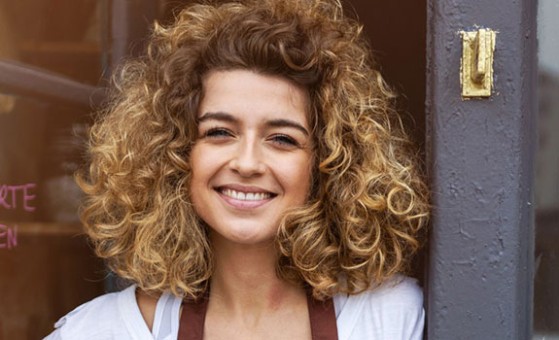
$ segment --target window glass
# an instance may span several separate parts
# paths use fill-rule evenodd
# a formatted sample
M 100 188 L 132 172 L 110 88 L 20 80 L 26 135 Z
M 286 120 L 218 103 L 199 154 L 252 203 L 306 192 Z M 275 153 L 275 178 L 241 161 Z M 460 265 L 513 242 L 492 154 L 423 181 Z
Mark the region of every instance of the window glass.
M 104 292 L 104 264 L 95 257 L 84 236 L 77 212 L 82 195 L 73 179 L 73 173 L 83 162 L 84 138 L 91 114 L 88 105 L 43 99 L 30 93 L 23 95 L 12 89 L 6 77 L 1 81 L 0 104 L 0 339 L 41 339 L 53 330 L 54 322 L 80 304 Z M 17 62 L 22 67 L 30 67 L 58 75 L 58 79 L 71 79 L 77 83 L 96 85 L 100 79 L 103 58 L 101 44 L 101 0 L 20 0 L 14 1 L 0 0 L 0 61 L 12 63 Z M 32 76 L 24 82 L 37 85 L 37 79 Z
M 101 54 L 106 35 L 106 0 L 16 0 L 0 0 L 0 58 L 8 59 L 40 67 L 69 77 L 80 82 L 97 84 L 100 78 L 102 61 Z
M 559 270 L 559 223 L 559 135 L 556 131 L 559 127 L 559 50 L 559 20 L 559 2 L 555 0 L 539 0 L 538 9 L 539 76 L 539 149 L 536 159 L 536 255 L 534 297 L 534 339 L 547 339 L 559 337 Z

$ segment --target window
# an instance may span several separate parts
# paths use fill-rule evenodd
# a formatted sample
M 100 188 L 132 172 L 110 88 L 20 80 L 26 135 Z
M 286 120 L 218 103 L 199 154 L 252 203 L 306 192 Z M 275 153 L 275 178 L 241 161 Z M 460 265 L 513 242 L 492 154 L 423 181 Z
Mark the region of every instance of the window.
M 0 0 L 0 264 L 0 339 L 40 339 L 51 331 L 56 320 L 83 302 L 103 292 L 103 263 L 95 258 L 83 235 L 77 212 L 81 195 L 71 175 L 82 162 L 85 131 L 90 119 L 89 99 L 102 74 L 105 47 L 102 42 L 106 25 L 103 14 L 104 1 L 88 0 L 47 0 L 43 1 L 25 0 L 12 1 Z
M 536 188 L 535 192 L 536 204 L 536 255 L 534 297 L 534 338 L 539 339 L 559 336 L 559 273 L 557 269 L 559 265 L 559 136 L 557 132 L 559 126 L 559 101 L 557 95 L 559 91 L 559 40 L 557 33 L 559 29 L 559 23 L 556 19 L 559 14 L 559 2 L 552 0 L 540 0 L 538 4 L 539 77 L 539 149 L 536 159 Z

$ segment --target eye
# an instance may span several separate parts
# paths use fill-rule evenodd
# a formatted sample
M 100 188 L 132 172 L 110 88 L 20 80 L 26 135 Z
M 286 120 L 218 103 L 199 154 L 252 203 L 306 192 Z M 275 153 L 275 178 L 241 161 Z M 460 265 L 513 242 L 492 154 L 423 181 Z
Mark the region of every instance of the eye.
M 292 137 L 288 135 L 282 134 L 274 134 L 268 139 L 272 141 L 272 142 L 285 147 L 299 147 L 299 143 Z
M 209 129 L 201 136 L 204 138 L 208 138 L 217 139 L 231 137 L 233 136 L 233 133 L 229 130 L 225 128 L 217 127 Z

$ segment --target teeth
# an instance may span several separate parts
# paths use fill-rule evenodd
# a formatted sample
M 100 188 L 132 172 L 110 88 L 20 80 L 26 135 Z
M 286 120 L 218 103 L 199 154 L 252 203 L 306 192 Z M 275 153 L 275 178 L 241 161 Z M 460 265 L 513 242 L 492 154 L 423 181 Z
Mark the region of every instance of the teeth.
M 238 200 L 251 201 L 255 201 L 267 199 L 270 197 L 270 193 L 261 193 L 263 192 L 255 193 L 248 193 L 240 192 L 230 189 L 225 189 L 221 191 L 225 195 Z

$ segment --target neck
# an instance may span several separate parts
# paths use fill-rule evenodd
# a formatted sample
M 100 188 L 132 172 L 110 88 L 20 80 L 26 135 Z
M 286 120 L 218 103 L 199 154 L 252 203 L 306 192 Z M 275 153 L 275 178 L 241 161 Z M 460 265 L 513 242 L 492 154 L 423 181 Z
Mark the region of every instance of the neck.
M 272 240 L 269 244 L 249 245 L 235 244 L 225 241 L 218 236 L 212 238 L 215 258 L 215 270 L 212 276 L 210 292 L 210 301 L 235 314 L 258 314 L 279 309 L 283 305 L 290 303 L 295 299 L 300 299 L 304 294 L 303 288 L 299 287 L 277 277 L 276 272 L 277 253 Z

